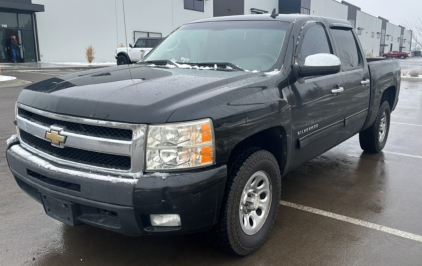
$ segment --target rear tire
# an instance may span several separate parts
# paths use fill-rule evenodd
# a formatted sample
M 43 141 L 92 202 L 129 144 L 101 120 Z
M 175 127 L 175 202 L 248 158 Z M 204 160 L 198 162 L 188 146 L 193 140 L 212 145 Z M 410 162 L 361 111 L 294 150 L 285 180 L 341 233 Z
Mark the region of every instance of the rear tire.
M 117 59 L 117 65 L 122 65 L 129 64 L 129 62 L 128 58 L 124 55 L 119 55 Z
M 382 151 L 386 144 L 389 132 L 390 124 L 390 112 L 391 114 L 389 103 L 385 100 L 380 107 L 375 121 L 373 125 L 359 134 L 359 139 L 361 148 L 366 152 L 373 153 L 378 153 Z
M 233 162 L 233 167 L 230 168 L 227 185 L 219 219 L 216 225 L 208 232 L 207 237 L 213 246 L 231 254 L 242 256 L 249 255 L 258 249 L 264 243 L 272 228 L 276 218 L 279 204 L 281 189 L 281 176 L 278 164 L 275 158 L 270 152 L 256 148 L 245 149 Z
M 405 59 L 405 56 L 402 55 L 400 58 L 403 59 Z

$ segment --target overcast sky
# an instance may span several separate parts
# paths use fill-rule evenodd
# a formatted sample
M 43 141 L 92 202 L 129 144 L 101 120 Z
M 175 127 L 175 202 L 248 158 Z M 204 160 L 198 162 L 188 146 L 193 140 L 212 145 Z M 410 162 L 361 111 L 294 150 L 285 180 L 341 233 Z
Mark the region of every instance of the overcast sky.
M 357 6 L 360 7 L 363 12 L 368 13 L 376 17 L 380 16 L 387 19 L 392 23 L 397 25 L 401 25 L 405 26 L 406 22 L 410 23 L 418 19 L 422 19 L 422 0 L 345 0 L 345 1 Z M 341 2 L 340 0 L 337 1 Z

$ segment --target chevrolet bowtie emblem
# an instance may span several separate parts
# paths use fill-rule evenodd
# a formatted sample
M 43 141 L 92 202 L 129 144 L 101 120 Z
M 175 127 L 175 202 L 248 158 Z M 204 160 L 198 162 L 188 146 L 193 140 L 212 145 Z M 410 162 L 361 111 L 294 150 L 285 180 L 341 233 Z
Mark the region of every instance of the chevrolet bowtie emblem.
M 68 137 L 60 135 L 60 131 L 61 133 L 62 129 L 57 129 L 52 127 L 50 130 L 51 131 L 47 131 L 45 137 L 46 138 L 50 140 L 53 146 L 62 147 L 64 147 L 60 144 L 64 144 L 66 142 L 66 138 Z

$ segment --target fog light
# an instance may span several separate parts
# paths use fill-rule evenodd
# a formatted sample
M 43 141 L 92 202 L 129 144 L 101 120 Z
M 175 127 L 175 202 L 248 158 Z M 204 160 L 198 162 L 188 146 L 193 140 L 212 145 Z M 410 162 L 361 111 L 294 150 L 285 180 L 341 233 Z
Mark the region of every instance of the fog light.
M 176 214 L 151 214 L 150 217 L 151 225 L 154 226 L 181 226 L 181 224 L 180 215 Z

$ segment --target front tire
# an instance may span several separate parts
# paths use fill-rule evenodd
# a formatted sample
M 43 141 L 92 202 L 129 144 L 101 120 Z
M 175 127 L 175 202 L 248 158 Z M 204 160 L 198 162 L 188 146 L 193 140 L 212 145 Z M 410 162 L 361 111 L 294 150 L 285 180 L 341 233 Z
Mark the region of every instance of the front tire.
M 366 152 L 373 153 L 378 153 L 382 151 L 386 144 L 389 132 L 390 125 L 390 121 L 391 113 L 389 103 L 385 100 L 380 107 L 375 121 L 373 125 L 359 134 L 359 139 L 361 148 Z
M 405 59 L 405 56 L 402 55 L 400 58 L 403 59 Z
M 129 62 L 128 58 L 124 55 L 119 55 L 117 59 L 117 65 L 124 65 L 129 64 Z
M 208 233 L 208 238 L 214 246 L 221 249 L 226 252 L 241 256 L 245 256 L 250 254 L 257 250 L 265 241 L 269 234 L 275 221 L 279 205 L 281 189 L 281 175 L 277 161 L 273 155 L 268 151 L 252 148 L 244 151 L 235 159 L 229 173 L 227 186 L 219 220 L 215 226 Z

